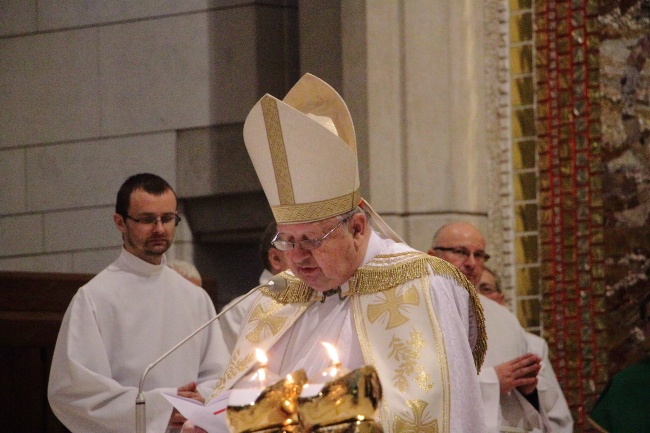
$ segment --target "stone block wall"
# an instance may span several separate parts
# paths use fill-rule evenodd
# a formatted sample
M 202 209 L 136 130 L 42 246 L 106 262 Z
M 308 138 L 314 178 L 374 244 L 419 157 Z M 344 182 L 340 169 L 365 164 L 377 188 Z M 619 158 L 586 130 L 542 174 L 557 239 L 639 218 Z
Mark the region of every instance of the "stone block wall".
M 158 1 L 144 0 L 136 2 L 108 1 L 63 2 L 54 0 L 0 2 L 0 202 L 0 270 L 55 272 L 95 273 L 115 259 L 121 244 L 119 233 L 113 226 L 112 217 L 116 191 L 130 174 L 147 171 L 161 175 L 178 190 L 179 184 L 192 184 L 192 176 L 199 174 L 177 164 L 179 149 L 178 132 L 241 123 L 261 92 L 273 90 L 274 83 L 259 77 L 265 72 L 274 72 L 269 59 L 283 49 L 282 39 L 269 36 L 283 31 L 283 15 L 292 2 L 225 0 Z M 186 220 L 178 228 L 177 239 L 168 256 L 192 260 L 192 234 Z M 267 29 L 266 39 L 281 41 L 260 54 L 260 28 Z M 220 185 L 213 185 L 197 194 L 184 188 L 188 196 L 219 194 Z M 219 155 L 232 153 L 226 148 Z

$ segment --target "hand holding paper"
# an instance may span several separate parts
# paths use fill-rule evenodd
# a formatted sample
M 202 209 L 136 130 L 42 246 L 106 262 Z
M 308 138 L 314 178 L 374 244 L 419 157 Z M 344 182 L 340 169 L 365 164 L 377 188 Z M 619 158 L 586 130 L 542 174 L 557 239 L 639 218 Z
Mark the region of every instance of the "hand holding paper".
M 181 414 L 195 425 L 204 429 L 209 433 L 228 433 L 226 418 L 226 411 L 230 391 L 226 391 L 205 405 L 199 401 L 175 395 L 164 393 L 163 395 Z

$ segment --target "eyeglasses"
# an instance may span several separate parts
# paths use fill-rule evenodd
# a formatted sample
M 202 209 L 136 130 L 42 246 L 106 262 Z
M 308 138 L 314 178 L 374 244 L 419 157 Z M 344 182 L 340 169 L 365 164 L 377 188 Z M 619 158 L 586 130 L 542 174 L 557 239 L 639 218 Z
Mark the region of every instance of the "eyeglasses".
M 316 249 L 321 246 L 328 236 L 332 234 L 337 228 L 350 219 L 350 217 L 347 217 L 342 220 L 333 228 L 320 238 L 314 239 L 306 239 L 296 242 L 285 241 L 278 239 L 280 233 L 277 233 L 271 242 L 274 247 L 281 251 L 288 251 L 294 249 L 298 245 L 301 249 L 310 251 Z
M 130 219 L 137 223 L 145 225 L 150 225 L 154 226 L 158 224 L 159 220 L 163 225 L 168 225 L 173 221 L 175 226 L 178 226 L 182 218 L 175 213 L 167 213 L 160 216 L 150 215 L 146 215 L 139 218 L 135 218 L 128 215 L 124 215 L 126 219 Z
M 490 255 L 482 251 L 471 252 L 467 249 L 462 247 L 434 247 L 433 250 L 437 250 L 442 251 L 449 252 L 455 255 L 460 256 L 466 259 L 473 255 L 476 261 L 481 261 L 486 262 L 490 259 Z
M 501 293 L 496 287 L 490 286 L 486 284 L 479 284 L 478 289 L 482 294 L 486 295 L 490 295 L 496 293 Z

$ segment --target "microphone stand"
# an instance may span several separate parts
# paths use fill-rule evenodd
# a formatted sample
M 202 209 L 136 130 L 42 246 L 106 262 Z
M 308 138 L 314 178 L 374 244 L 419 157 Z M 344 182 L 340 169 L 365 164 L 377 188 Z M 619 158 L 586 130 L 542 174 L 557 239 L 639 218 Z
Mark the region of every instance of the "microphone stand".
M 286 289 L 286 280 L 282 277 L 278 275 L 273 277 L 268 283 L 256 286 L 240 298 L 235 302 L 228 306 L 194 331 L 157 359 L 147 366 L 142 375 L 140 380 L 136 402 L 136 433 L 146 433 L 146 403 L 143 389 L 145 379 L 149 371 L 165 358 L 198 333 L 211 324 L 221 316 L 262 287 L 267 287 L 274 291 L 280 291 Z

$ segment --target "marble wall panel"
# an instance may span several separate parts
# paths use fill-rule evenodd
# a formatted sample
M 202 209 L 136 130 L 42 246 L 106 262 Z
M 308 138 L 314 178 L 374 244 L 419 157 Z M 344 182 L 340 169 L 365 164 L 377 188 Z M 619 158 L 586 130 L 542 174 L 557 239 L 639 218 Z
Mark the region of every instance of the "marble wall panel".
M 106 135 L 137 133 L 165 129 L 185 129 L 219 123 L 241 122 L 258 98 L 255 42 L 255 16 L 253 8 L 239 8 L 200 14 L 175 16 L 149 21 L 132 22 L 104 27 L 100 30 L 102 97 L 103 114 L 102 133 Z
M 367 11 L 367 39 L 373 43 L 367 43 L 367 85 L 368 159 L 369 199 L 374 208 L 379 212 L 399 212 L 404 210 L 404 167 L 403 146 L 404 136 L 402 86 L 403 86 L 401 34 L 403 24 L 401 20 L 400 8 L 398 2 L 375 2 L 374 6 Z
M 95 274 L 99 272 L 116 260 L 121 252 L 121 246 L 113 248 L 89 250 L 81 251 L 70 254 L 72 257 L 71 272 L 87 274 Z
M 91 248 L 112 247 L 122 245 L 121 234 L 115 226 L 113 221 L 114 207 L 108 206 L 100 208 L 76 210 L 61 212 L 51 212 L 43 215 L 44 237 L 44 252 L 72 251 Z
M 91 1 L 87 0 L 38 0 L 38 22 L 40 30 L 49 30 L 73 27 L 86 26 L 129 20 L 144 19 L 176 14 L 187 13 L 204 10 L 215 1 L 203 0 L 142 0 L 134 1 L 112 0 Z
M 0 218 L 0 257 L 4 257 L 25 254 L 33 254 L 42 252 L 43 240 L 43 232 L 42 219 L 41 215 L 20 215 Z
M 485 162 L 487 157 L 483 136 L 484 125 L 482 115 L 484 102 L 482 94 L 483 68 L 481 47 L 482 25 L 479 5 L 468 5 L 461 2 L 406 2 L 405 7 L 405 104 L 407 139 L 406 145 L 408 202 L 410 211 L 421 212 L 445 210 L 464 212 L 484 211 L 486 206 L 484 202 L 486 178 Z M 461 27 L 467 31 L 458 32 Z
M 0 258 L 0 270 L 4 271 L 25 272 L 47 272 L 66 273 L 73 272 L 73 255 L 68 253 L 61 254 L 42 254 L 29 256 L 9 258 Z
M 0 215 L 25 212 L 26 210 L 26 191 L 25 168 L 25 151 L 21 149 L 8 150 L 0 151 Z
M 103 205 L 114 205 L 117 190 L 128 176 L 141 172 L 150 172 L 163 176 L 173 187 L 176 181 L 175 160 L 175 133 L 161 133 L 103 140 L 92 142 L 84 142 L 51 146 L 28 149 L 26 159 L 28 210 L 33 211 L 54 210 Z
M 103 115 L 102 135 L 130 134 L 160 130 L 187 128 L 207 124 L 209 120 L 210 76 L 208 57 L 208 25 L 207 14 L 168 17 L 162 19 L 124 23 L 100 28 L 100 61 Z
M 18 0 L 14 1 L 4 0 L 0 2 L 0 36 L 6 36 L 37 31 L 37 0 Z
M 97 29 L 81 29 L 75 31 L 41 34 L 16 38 L 0 39 L 0 90 L 0 126 L 0 147 L 81 139 L 98 136 L 100 124 L 99 76 L 98 72 Z

